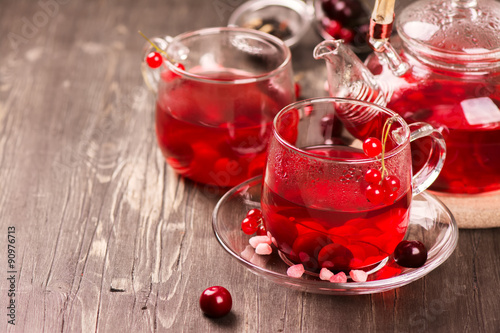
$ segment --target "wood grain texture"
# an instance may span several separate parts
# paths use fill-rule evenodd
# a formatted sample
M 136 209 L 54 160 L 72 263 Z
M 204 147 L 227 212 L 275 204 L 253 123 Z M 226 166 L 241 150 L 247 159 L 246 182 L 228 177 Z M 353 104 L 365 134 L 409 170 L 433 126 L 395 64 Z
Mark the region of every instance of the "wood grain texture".
M 232 9 L 243 1 L 234 0 L 104 1 L 27 1 L 0 0 L 0 216 L 0 332 L 435 332 L 500 332 L 500 229 L 462 230 L 457 250 L 446 263 L 425 277 L 407 286 L 381 294 L 352 297 L 336 297 L 301 293 L 273 284 L 254 275 L 233 261 L 218 244 L 211 229 L 211 214 L 219 197 L 202 186 L 180 178 L 166 165 L 156 144 L 154 132 L 154 96 L 146 90 L 139 70 L 143 41 L 136 32 L 140 29 L 150 36 L 179 33 L 204 27 L 224 25 Z M 312 49 L 320 39 L 311 31 L 293 54 L 295 72 L 301 75 L 304 98 L 321 94 L 325 75 L 322 63 L 312 59 Z M 233 295 L 233 312 L 217 321 L 203 316 L 198 307 L 198 297 L 210 285 L 224 285 Z M 16 232 L 16 326 L 7 324 L 7 229 L 14 225 Z

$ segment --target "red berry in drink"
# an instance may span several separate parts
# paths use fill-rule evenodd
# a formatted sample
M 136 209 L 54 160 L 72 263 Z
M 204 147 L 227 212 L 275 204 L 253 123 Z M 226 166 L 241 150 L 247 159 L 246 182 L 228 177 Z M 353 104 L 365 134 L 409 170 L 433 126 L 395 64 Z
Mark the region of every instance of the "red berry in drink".
M 200 298 L 199 302 L 201 310 L 208 316 L 213 317 L 221 317 L 229 313 L 232 307 L 232 299 L 231 295 L 227 289 L 223 287 L 219 286 L 213 286 L 204 290 Z
M 381 203 L 384 201 L 385 195 L 383 188 L 379 185 L 373 185 L 371 184 L 367 186 L 365 194 L 366 197 L 371 203 L 376 205 Z
M 424 265 L 427 259 L 427 250 L 425 246 L 422 242 L 418 241 L 410 241 L 404 240 L 399 243 L 394 252 L 394 256 L 395 262 L 399 265 L 403 267 L 412 268 L 416 268 L 420 267 Z
M 369 137 L 364 141 L 363 146 L 363 150 L 366 155 L 370 157 L 375 157 L 379 155 L 382 151 L 382 145 L 379 139 L 373 137 Z
M 382 185 L 386 191 L 387 191 L 390 193 L 396 192 L 398 191 L 400 187 L 400 183 L 399 179 L 395 176 L 392 176 L 390 175 L 385 177 L 382 183 Z
M 241 228 L 244 233 L 248 235 L 252 235 L 257 232 L 257 231 L 259 224 L 259 219 L 257 219 L 253 217 L 246 217 L 241 223 Z
M 365 174 L 365 180 L 370 184 L 374 184 L 372 185 L 379 184 L 382 179 L 382 177 L 381 172 L 377 169 L 372 168 L 372 169 L 367 170 Z
M 151 52 L 147 55 L 146 60 L 148 66 L 154 69 L 160 67 L 163 62 L 163 60 L 162 55 L 158 52 Z

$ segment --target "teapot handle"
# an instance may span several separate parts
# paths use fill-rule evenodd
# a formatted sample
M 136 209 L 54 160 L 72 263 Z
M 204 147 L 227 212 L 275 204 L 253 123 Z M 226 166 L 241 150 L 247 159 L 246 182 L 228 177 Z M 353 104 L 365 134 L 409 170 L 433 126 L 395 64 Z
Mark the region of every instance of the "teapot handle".
M 368 43 L 378 57 L 381 63 L 386 63 L 395 76 L 400 76 L 406 73 L 410 68 L 409 64 L 403 61 L 389 41 L 392 31 L 393 24 L 395 16 L 394 10 L 395 0 L 376 0 L 374 8 L 371 17 Z
M 155 69 L 152 68 L 147 64 L 146 59 L 147 55 L 156 50 L 150 42 L 146 42 L 143 49 L 142 61 L 141 66 L 141 70 L 143 77 L 144 81 L 148 87 L 152 92 L 157 93 L 158 87 L 160 80 L 160 76 L 163 65 Z M 159 48 L 164 51 L 174 38 L 166 35 L 165 37 L 157 37 L 151 38 L 151 42 L 155 44 Z
M 424 137 L 428 137 L 432 140 L 431 147 L 429 150 L 429 155 L 425 164 L 412 178 L 412 182 L 413 194 L 414 196 L 422 192 L 430 186 L 438 176 L 443 167 L 446 156 L 446 144 L 441 132 L 429 124 L 422 122 L 408 124 L 410 131 L 410 142 Z
M 389 41 L 389 39 L 377 39 L 370 37 L 369 40 L 369 44 L 374 51 L 378 58 L 381 63 L 386 63 L 395 76 L 401 76 L 407 72 L 411 68 L 407 62 L 403 61 Z

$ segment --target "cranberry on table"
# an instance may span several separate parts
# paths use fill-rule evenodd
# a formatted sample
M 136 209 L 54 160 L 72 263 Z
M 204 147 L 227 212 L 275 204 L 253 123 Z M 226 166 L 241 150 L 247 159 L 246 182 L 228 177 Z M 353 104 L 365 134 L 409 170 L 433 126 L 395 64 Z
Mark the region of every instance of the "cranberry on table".
M 232 307 L 232 299 L 231 295 L 227 289 L 223 287 L 219 286 L 213 286 L 204 290 L 200 298 L 199 302 L 201 310 L 209 317 L 221 317 L 229 313 Z
M 404 240 L 399 243 L 394 252 L 394 259 L 397 264 L 403 267 L 412 268 L 416 268 L 420 267 L 424 265 L 427 259 L 427 250 L 425 246 L 422 242 L 418 241 L 410 241 Z

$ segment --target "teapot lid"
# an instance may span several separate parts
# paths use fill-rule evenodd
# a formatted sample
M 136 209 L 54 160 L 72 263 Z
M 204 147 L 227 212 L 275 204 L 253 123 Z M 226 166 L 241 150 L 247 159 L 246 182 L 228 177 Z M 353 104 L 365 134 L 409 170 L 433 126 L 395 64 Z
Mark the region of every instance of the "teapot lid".
M 496 67 L 500 65 L 500 3 L 492 0 L 422 0 L 414 3 L 403 10 L 397 19 L 396 25 L 399 35 L 406 45 L 421 59 L 425 62 L 434 64 L 441 67 L 470 70 L 475 70 Z

